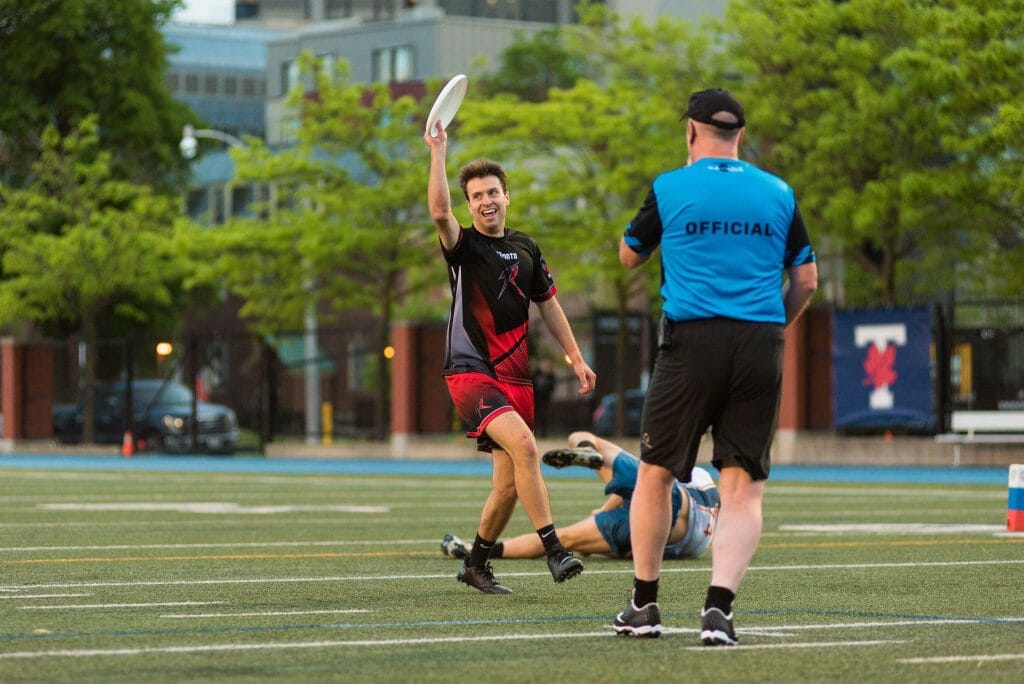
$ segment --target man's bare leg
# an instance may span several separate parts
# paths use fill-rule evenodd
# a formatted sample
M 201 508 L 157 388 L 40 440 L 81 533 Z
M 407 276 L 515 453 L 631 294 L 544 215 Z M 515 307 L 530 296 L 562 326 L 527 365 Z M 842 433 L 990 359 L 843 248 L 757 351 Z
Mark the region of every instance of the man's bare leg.
M 488 594 L 508 594 L 512 591 L 495 579 L 487 562 L 495 541 L 504 529 L 513 512 L 517 500 L 513 464 L 511 458 L 503 451 L 497 450 L 493 452 L 492 479 L 492 487 L 482 510 L 476 539 L 470 551 L 463 546 L 463 550 L 468 552 L 456 577 L 459 581 Z
M 575 552 L 586 554 L 600 553 L 610 554 L 611 550 L 598 529 L 594 517 L 590 517 L 559 529 L 559 537 L 566 548 Z M 509 559 L 524 558 L 539 558 L 544 556 L 544 548 L 536 534 L 524 534 L 502 541 L 501 557 Z
M 576 576 L 583 570 L 583 563 L 566 550 L 553 524 L 547 487 L 541 474 L 539 451 L 533 433 L 519 414 L 513 411 L 507 411 L 495 417 L 486 428 L 487 435 L 498 444 L 511 460 L 514 470 L 515 490 L 530 520 L 543 544 L 548 566 L 554 580 L 561 582 Z
M 513 411 L 507 411 L 494 418 L 486 428 L 487 435 L 502 447 L 512 464 L 515 489 L 527 515 L 534 527 L 538 529 L 552 524 L 548 491 L 541 474 L 539 452 L 534 436 L 520 415 Z

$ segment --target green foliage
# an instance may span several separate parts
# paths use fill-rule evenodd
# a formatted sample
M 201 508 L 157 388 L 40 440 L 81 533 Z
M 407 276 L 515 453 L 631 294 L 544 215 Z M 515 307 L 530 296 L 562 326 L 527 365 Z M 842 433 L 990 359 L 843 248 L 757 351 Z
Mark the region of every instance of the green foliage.
M 425 206 L 425 165 L 418 105 L 409 97 L 393 98 L 384 84 L 369 86 L 351 83 L 344 63 L 336 74 L 318 72 L 316 62 L 307 54 L 304 59 L 305 73 L 317 73 L 315 96 L 297 92 L 290 99 L 296 113 L 295 144 L 273 151 L 259 140 L 249 139 L 245 148 L 231 150 L 238 165 L 240 181 L 269 183 L 273 197 L 256 218 L 235 218 L 221 227 L 206 231 L 196 228 L 187 236 L 194 254 L 216 255 L 199 266 L 191 284 L 222 282 L 245 301 L 241 312 L 258 332 L 265 334 L 299 329 L 308 305 L 328 305 L 336 319 L 353 310 L 369 311 L 388 321 L 397 305 L 414 301 L 428 285 L 436 285 L 436 240 Z
M 84 378 L 86 389 L 83 441 L 93 441 L 94 384 L 96 379 L 96 344 L 101 330 L 108 334 L 121 327 L 144 328 L 165 317 L 170 318 L 180 305 L 178 295 L 186 264 L 173 246 L 172 231 L 180 210 L 174 198 L 156 193 L 149 187 L 116 179 L 110 152 L 101 150 L 96 117 L 87 117 L 65 138 L 52 126 L 45 129 L 41 137 L 42 151 L 32 170 L 35 182 L 22 189 L 0 184 L 0 268 L 0 326 L 10 326 L 30 321 L 49 331 L 58 328 L 80 331 L 86 350 Z
M 568 50 L 564 44 L 564 33 L 557 28 L 548 28 L 527 37 L 522 36 L 502 53 L 499 68 L 473 77 L 474 89 L 485 97 L 505 93 L 511 94 L 524 101 L 539 102 L 545 100 L 551 87 L 570 88 L 583 76 L 586 66 L 585 58 Z
M 185 168 L 175 148 L 183 124 L 190 118 L 187 106 L 172 98 L 164 83 L 167 48 L 159 29 L 181 0 L 0 0 L 0 81 L 3 85 L 3 105 L 0 109 L 0 154 L 5 160 L 0 176 L 6 183 L 22 185 L 42 146 L 39 136 L 45 125 L 52 124 L 60 135 L 67 137 L 78 123 L 92 113 L 102 113 L 103 128 L 98 132 L 101 146 L 112 152 L 111 163 L 118 175 L 152 185 L 166 182 L 168 172 Z
M 758 140 L 764 164 L 793 183 L 812 233 L 835 236 L 853 266 L 869 277 L 870 289 L 850 292 L 854 299 L 890 304 L 917 293 L 983 287 L 991 293 L 1013 292 L 987 280 L 985 269 L 956 269 L 959 262 L 990 262 L 999 246 L 1019 246 L 1022 238 L 1021 149 L 1024 60 L 1024 4 L 1020 0 L 961 3 L 953 1 L 852 0 L 841 4 L 826 0 L 743 0 L 730 4 L 726 26 L 744 83 L 738 90 L 748 109 L 748 133 Z
M 508 93 L 488 99 L 474 98 L 472 91 L 459 114 L 459 128 L 453 134 L 461 161 L 482 155 L 503 162 L 509 174 L 511 199 L 509 225 L 536 237 L 562 291 L 587 293 L 591 303 L 616 311 L 621 321 L 617 367 L 623 367 L 626 353 L 625 317 L 640 306 L 653 308 L 659 279 L 656 267 L 628 271 L 618 261 L 618 245 L 626 225 L 640 207 L 657 175 L 685 163 L 686 149 L 679 118 L 688 94 L 711 80 L 707 43 L 686 22 L 662 17 L 652 26 L 638 20 L 627 24 L 601 6 L 583 7 L 583 24 L 561 28 L 562 43 L 574 62 L 583 64 L 587 77 L 578 77 L 570 87 L 550 89 L 546 101 L 528 102 Z M 627 379 L 619 375 L 601 380 L 607 391 L 625 392 Z
M 300 60 L 304 73 L 314 79 L 315 90 L 292 92 L 289 103 L 295 114 L 294 145 L 274 151 L 255 139 L 232 152 L 238 165 L 239 180 L 268 183 L 273 196 L 259 218 L 238 218 L 205 233 L 194 227 L 186 239 L 194 255 L 213 255 L 190 280 L 191 285 L 222 283 L 245 301 L 240 311 L 257 333 L 268 334 L 300 330 L 306 311 L 314 307 L 320 324 L 343 320 L 346 312 L 372 312 L 378 324 L 372 348 L 381 351 L 389 341 L 391 322 L 399 307 L 415 311 L 418 301 L 429 300 L 428 289 L 438 290 L 438 240 L 425 206 L 427 155 L 421 140 L 420 106 L 410 97 L 394 98 L 385 84 L 363 85 L 350 82 L 347 64 L 339 64 L 335 73 L 327 73 L 309 53 Z M 376 424 L 384 436 L 389 390 L 388 367 L 375 354 Z
M 684 22 L 662 18 L 653 27 L 637 21 L 623 27 L 619 18 L 598 5 L 585 10 L 586 23 L 561 29 L 564 46 L 574 60 L 585 64 L 589 78 L 578 78 L 570 88 L 552 88 L 546 101 L 529 103 L 509 94 L 488 99 L 468 98 L 459 117 L 460 125 L 453 137 L 463 146 L 459 157 L 492 156 L 508 166 L 513 200 L 510 223 L 537 237 L 561 282 L 619 302 L 638 294 L 647 272 L 628 272 L 618 264 L 617 250 L 622 231 L 643 200 L 655 175 L 685 162 L 685 147 L 678 119 L 686 94 L 709 79 L 704 52 L 705 45 Z
M 3 278 L 0 282 L 0 326 L 28 320 L 45 324 L 64 322 L 74 326 L 86 319 L 120 318 L 138 325 L 151 323 L 161 310 L 170 311 L 177 305 L 176 284 L 183 276 L 184 263 L 172 249 L 171 230 L 179 212 L 175 199 L 155 193 L 148 187 L 115 179 L 110 153 L 100 149 L 96 117 L 88 117 L 67 138 L 61 138 L 54 127 L 47 127 L 42 136 L 43 152 L 33 168 L 37 181 L 25 189 L 0 185 L 0 244 Z

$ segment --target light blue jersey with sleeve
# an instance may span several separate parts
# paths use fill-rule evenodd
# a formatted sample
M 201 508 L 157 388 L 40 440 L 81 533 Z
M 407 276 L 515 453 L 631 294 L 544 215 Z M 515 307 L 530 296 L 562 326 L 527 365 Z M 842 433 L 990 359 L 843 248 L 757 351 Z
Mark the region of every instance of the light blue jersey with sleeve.
M 816 259 L 792 189 L 781 179 L 746 162 L 724 158 L 703 158 L 688 166 L 665 172 L 656 178 L 646 200 L 622 236 L 628 248 L 645 257 L 661 246 L 663 313 L 674 322 L 721 317 L 745 321 L 785 324 L 785 312 L 782 294 L 782 274 L 785 269 L 810 263 Z

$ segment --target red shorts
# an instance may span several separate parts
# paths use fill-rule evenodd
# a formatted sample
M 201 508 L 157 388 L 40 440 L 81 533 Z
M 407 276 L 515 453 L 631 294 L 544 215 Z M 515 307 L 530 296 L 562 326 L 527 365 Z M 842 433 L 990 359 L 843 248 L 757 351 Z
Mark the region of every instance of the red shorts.
M 517 411 L 532 431 L 534 424 L 534 398 L 532 384 L 517 384 L 502 382 L 482 373 L 471 372 L 445 376 L 451 398 L 459 415 L 464 422 L 467 430 L 467 437 L 477 439 L 479 451 L 490 453 L 493 449 L 500 447 L 485 434 L 487 426 L 495 417 L 508 411 Z

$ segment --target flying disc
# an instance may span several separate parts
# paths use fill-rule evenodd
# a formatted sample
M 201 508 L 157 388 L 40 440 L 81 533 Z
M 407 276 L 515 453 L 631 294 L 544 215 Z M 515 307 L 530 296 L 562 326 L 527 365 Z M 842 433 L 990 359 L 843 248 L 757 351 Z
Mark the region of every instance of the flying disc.
M 442 128 L 446 129 L 455 116 L 468 88 L 468 78 L 463 74 L 457 74 L 447 83 L 437 96 L 427 118 L 426 132 L 433 137 L 437 137 L 436 126 L 437 122 L 441 122 Z

